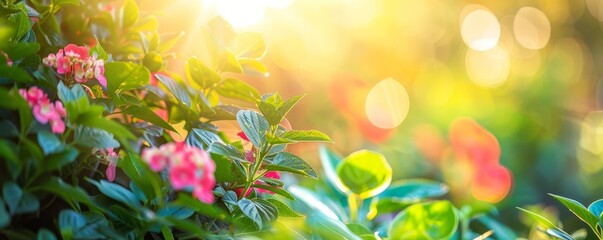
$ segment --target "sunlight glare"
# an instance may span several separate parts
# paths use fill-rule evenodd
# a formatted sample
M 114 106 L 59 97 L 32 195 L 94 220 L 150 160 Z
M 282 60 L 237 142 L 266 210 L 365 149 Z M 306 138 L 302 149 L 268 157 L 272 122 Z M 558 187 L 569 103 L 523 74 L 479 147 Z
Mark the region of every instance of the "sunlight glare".
M 373 87 L 367 96 L 365 108 L 367 117 L 372 124 L 380 128 L 388 129 L 396 127 L 401 124 L 408 114 L 409 108 L 409 97 L 405 88 L 397 81 L 391 78 L 383 80 Z
M 266 1 L 260 0 L 221 0 L 216 2 L 216 7 L 218 14 L 228 21 L 234 28 L 238 29 L 250 26 L 260 21 L 264 14 L 266 6 Z
M 551 25 L 546 15 L 538 9 L 531 7 L 523 7 L 516 14 L 513 24 L 513 32 L 518 43 L 524 47 L 530 49 L 540 49 L 546 46 L 550 38 L 551 32 Z
M 500 38 L 501 28 L 498 20 L 493 13 L 486 9 L 479 8 L 470 12 L 470 13 L 466 15 L 462 21 L 461 30 L 461 35 L 464 42 L 472 49 L 479 51 L 484 51 L 492 48 L 496 46 Z
M 506 50 L 499 46 L 497 46 L 489 50 L 482 52 L 469 49 L 467 51 L 465 62 L 468 76 L 473 81 L 479 85 L 485 87 L 496 87 L 505 82 L 509 74 L 510 68 L 510 59 Z

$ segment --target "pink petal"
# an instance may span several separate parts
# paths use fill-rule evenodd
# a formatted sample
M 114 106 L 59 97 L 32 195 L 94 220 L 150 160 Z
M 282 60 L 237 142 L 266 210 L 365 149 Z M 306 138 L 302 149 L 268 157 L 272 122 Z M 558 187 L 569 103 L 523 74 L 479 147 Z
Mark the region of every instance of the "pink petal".
M 115 161 L 110 161 L 109 165 L 106 170 L 106 176 L 108 181 L 113 182 L 115 180 L 116 170 L 116 165 Z

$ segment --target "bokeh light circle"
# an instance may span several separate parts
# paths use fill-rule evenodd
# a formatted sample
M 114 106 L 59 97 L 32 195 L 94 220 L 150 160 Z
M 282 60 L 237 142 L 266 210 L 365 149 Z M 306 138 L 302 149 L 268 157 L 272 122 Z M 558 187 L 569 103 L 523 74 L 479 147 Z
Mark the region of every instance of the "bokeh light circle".
M 391 78 L 383 80 L 374 86 L 370 91 L 367 97 L 365 107 L 366 114 L 370 122 L 377 127 L 387 129 L 394 128 L 400 125 L 407 116 L 409 109 L 409 97 L 405 88 L 397 81 Z
M 549 41 L 551 33 L 551 25 L 546 15 L 541 11 L 533 7 L 522 7 L 517 13 L 514 19 L 513 26 L 513 32 L 518 43 L 522 46 L 529 49 L 540 49 L 546 46 Z
M 254 24 L 260 21 L 264 14 L 266 6 L 263 1 L 245 0 L 220 0 L 216 2 L 216 9 L 219 15 L 225 19 L 235 28 L 243 28 Z
M 500 23 L 494 14 L 490 10 L 480 8 L 474 10 L 469 13 L 462 19 L 461 30 L 461 35 L 464 42 L 472 49 L 479 51 L 484 51 L 492 48 L 496 46 L 499 40 L 501 31 Z
M 499 46 L 498 46 L 486 51 L 477 51 L 470 49 L 468 49 L 465 60 L 467 74 L 472 81 L 481 86 L 491 88 L 501 86 L 506 80 L 510 71 L 510 59 L 506 50 Z

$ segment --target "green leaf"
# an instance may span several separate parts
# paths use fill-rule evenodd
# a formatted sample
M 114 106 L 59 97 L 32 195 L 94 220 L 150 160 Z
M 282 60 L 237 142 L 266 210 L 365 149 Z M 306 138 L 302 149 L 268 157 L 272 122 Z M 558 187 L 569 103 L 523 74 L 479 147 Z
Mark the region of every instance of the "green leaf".
M 221 155 L 237 161 L 246 162 L 248 162 L 244 154 L 235 147 L 221 142 L 213 142 L 210 146 L 208 151 L 211 153 Z
M 267 50 L 266 43 L 264 39 L 260 33 L 247 32 L 243 32 L 243 33 L 236 35 L 233 42 L 233 46 L 231 49 L 233 54 L 238 57 L 243 58 L 247 58 L 258 59 L 262 58 L 265 54 Z
M 304 216 L 296 212 L 290 207 L 286 204 L 278 200 L 273 198 L 268 198 L 270 199 L 266 199 L 266 200 L 276 207 L 278 211 L 278 217 L 302 217 Z
M 357 240 L 361 240 L 361 238 L 352 232 L 345 224 L 338 220 L 323 216 L 323 215 L 314 213 L 308 217 L 308 224 L 312 230 L 314 230 L 321 236 L 325 239 L 336 239 Z
M 98 148 L 102 149 L 109 148 L 117 148 L 121 145 L 114 138 L 113 134 L 101 129 L 86 127 L 82 126 L 78 126 L 75 130 L 74 142 L 79 145 L 91 148 Z
M 137 89 L 147 84 L 150 78 L 150 74 L 146 67 L 142 65 L 137 64 L 129 62 L 110 62 L 105 64 L 105 76 L 107 79 L 107 86 L 109 94 L 114 95 L 122 91 L 128 90 Z M 126 2 L 133 2 L 133 0 L 129 0 Z
M 293 154 L 286 152 L 279 152 L 275 157 L 270 163 L 265 165 L 266 169 L 270 171 L 285 171 L 293 173 L 311 177 L 313 178 L 317 178 L 317 174 L 309 164 L 299 157 Z
M 148 200 L 153 200 L 157 198 L 162 196 L 161 188 L 163 181 L 156 173 L 152 172 L 148 165 L 141 160 L 139 155 L 135 154 L 128 154 L 128 155 L 119 161 L 118 160 L 118 165 L 131 180 L 136 186 L 140 188 Z
M 123 28 L 127 28 L 132 26 L 138 19 L 139 15 L 139 11 L 138 6 L 134 0 L 125 0 L 123 8 L 121 10 L 121 16 L 122 24 Z
M 139 201 L 133 193 L 127 189 L 117 184 L 111 183 L 101 179 L 99 183 L 91 179 L 85 179 L 89 182 L 95 185 L 99 190 L 103 194 L 112 199 L 116 200 L 129 206 L 137 208 L 141 206 Z
M 46 131 L 42 131 L 38 133 L 38 142 L 43 151 L 45 155 L 56 152 L 60 149 L 62 144 L 60 139 L 57 136 L 50 132 Z
M 191 80 L 197 84 L 203 89 L 210 87 L 219 82 L 221 79 L 218 73 L 211 69 L 206 66 L 202 61 L 195 57 L 190 57 L 186 62 L 186 75 L 189 80 Z
M 459 222 L 459 218 L 453 205 L 447 201 L 433 201 L 435 202 L 419 203 L 415 204 L 409 207 L 397 215 L 392 222 L 388 230 L 388 237 L 392 239 L 408 239 L 417 240 L 424 239 L 428 240 L 433 239 L 448 239 L 455 232 Z
M 372 235 L 373 233 L 371 230 L 360 224 L 356 223 L 349 223 L 345 225 L 355 234 L 359 236 L 366 235 Z
M 241 180 L 245 181 L 245 171 L 241 164 L 235 165 L 236 163 L 226 157 L 222 155 L 212 153 L 211 156 L 212 160 L 214 160 L 216 167 L 214 174 L 218 182 L 230 182 L 234 181 Z
M 190 96 L 184 86 L 180 83 L 173 79 L 161 74 L 155 74 L 155 76 L 158 80 L 160 82 L 167 87 L 170 92 L 181 102 L 190 107 L 191 105 L 191 101 Z
M 37 234 L 37 240 L 55 240 L 57 239 L 55 235 L 49 230 L 44 228 L 43 228 L 39 230 Z
M 493 236 L 497 238 L 498 239 L 517 239 L 517 235 L 513 232 L 513 230 L 504 225 L 497 221 L 489 217 L 485 216 L 482 216 L 477 219 L 481 222 L 489 229 L 493 230 Z
M 215 133 L 212 131 L 204 129 L 198 128 L 192 128 L 188 135 L 186 139 L 186 143 L 191 146 L 195 146 L 202 149 L 208 149 L 211 145 L 212 143 L 221 141 L 220 137 Z
M 97 231 L 103 228 L 109 228 L 108 221 L 100 214 L 95 212 L 79 213 L 69 209 L 64 209 L 59 214 L 58 223 L 61 235 L 65 239 L 100 239 L 105 237 Z
M 560 202 L 565 206 L 580 219 L 589 225 L 595 234 L 599 237 L 599 233 L 596 225 L 599 223 L 599 218 L 592 213 L 585 207 L 580 203 L 574 200 L 553 194 L 549 194 Z
M 434 181 L 422 179 L 409 179 L 407 180 L 401 180 L 393 183 L 383 192 L 379 195 L 379 199 L 377 203 L 377 208 L 379 213 L 392 212 L 400 211 L 402 209 L 412 204 L 427 198 L 432 198 L 442 196 L 448 192 L 448 187 L 444 184 Z
M 228 221 L 230 216 L 222 209 L 210 204 L 206 204 L 192 197 L 188 194 L 180 193 L 182 194 L 178 194 L 177 200 L 172 202 L 174 204 L 185 207 L 190 208 L 203 215 L 214 218 L 224 221 Z
M 167 204 L 163 207 L 157 211 L 157 216 L 162 217 L 172 217 L 178 219 L 185 219 L 193 215 L 194 211 L 193 209 L 175 204 L 171 203 L 173 204 Z
M 594 202 L 589 205 L 588 210 L 590 212 L 599 218 L 599 224 L 602 228 L 603 226 L 603 219 L 600 218 L 603 212 L 603 199 L 600 199 Z
M 254 59 L 239 59 L 239 62 L 245 74 L 250 75 L 259 75 L 265 77 L 269 76 L 268 71 L 265 65 L 259 61 Z
M 73 209 L 80 210 L 78 203 L 83 203 L 92 208 L 98 208 L 90 199 L 88 195 L 84 189 L 70 185 L 66 183 L 61 179 L 57 177 L 53 177 L 40 185 L 33 188 L 31 191 L 36 191 L 43 190 L 55 194 L 61 198 L 70 205 Z
M 184 32 L 178 32 L 180 33 L 175 33 L 162 35 L 161 39 L 161 43 L 159 44 L 158 51 L 162 53 L 169 51 L 172 48 L 176 45 L 181 38 L 185 35 Z
M 79 6 L 80 4 L 80 0 L 52 0 L 52 2 L 56 5 L 61 6 L 69 4 Z
M 167 225 L 163 225 L 161 228 L 161 231 L 164 239 L 169 240 L 174 240 L 174 237 L 171 230 Z
M 14 81 L 18 83 L 29 83 L 33 82 L 33 78 L 31 77 L 27 71 L 18 67 L 12 67 L 4 65 L 0 67 L 0 80 L 2 79 L 6 79 Z
M 97 59 L 101 59 L 105 61 L 106 63 L 109 59 L 109 55 L 107 53 L 98 41 L 97 40 L 97 44 L 94 47 L 90 48 L 89 53 L 90 56 L 97 56 Z M 78 2 L 80 1 L 78 0 L 77 0 Z
M 83 117 L 79 118 L 79 123 L 85 126 L 101 129 L 113 134 L 114 135 L 119 138 L 136 139 L 136 137 L 126 128 L 120 124 L 116 122 L 109 119 L 98 116 L 98 115 L 93 114 L 91 115 L 86 115 Z M 125 142 L 120 140 L 123 144 Z
M 155 125 L 171 131 L 176 132 L 174 128 L 155 113 L 147 107 L 143 107 L 134 105 L 129 106 L 123 110 L 123 113 L 131 115 L 133 117 L 141 119 L 146 121 Z
M 263 226 L 265 226 L 276 219 L 278 215 L 278 211 L 276 207 L 269 202 L 265 200 L 261 199 L 254 199 L 253 201 L 245 198 L 242 199 L 237 202 L 239 208 L 242 212 L 244 214 L 254 222 L 258 229 L 263 229 Z
M 3 185 L 2 191 L 2 195 L 6 204 L 7 204 L 9 210 L 11 214 L 14 214 L 19 202 L 23 195 L 23 192 L 21 188 L 14 182 L 5 182 Z
M 216 88 L 216 92 L 225 97 L 230 98 L 237 99 L 249 102 L 254 103 L 260 98 L 258 91 L 252 86 L 240 80 L 232 78 L 227 78 Z
M 87 95 L 85 91 L 81 85 L 77 84 L 73 85 L 74 86 L 70 88 L 65 85 L 62 81 L 60 81 L 57 86 L 58 94 L 59 99 L 65 104 L 69 103 L 70 102 L 75 102 L 81 98 L 86 97 L 87 99 Z
M 226 191 L 222 199 L 229 211 L 229 212 L 233 213 L 237 208 L 238 210 L 238 203 L 237 205 L 238 199 L 237 194 L 233 191 Z
M 326 218 L 330 218 L 336 220 L 340 220 L 344 214 L 338 214 L 334 212 L 335 208 L 332 208 L 326 205 L 324 201 L 317 196 L 314 192 L 302 187 L 297 186 L 293 185 L 288 188 L 288 191 L 298 200 L 296 201 L 305 205 L 313 211 L 311 212 L 319 213 Z
M 292 131 L 287 131 L 283 133 L 280 137 L 290 140 L 298 142 L 332 142 L 332 140 L 325 134 L 319 131 L 315 130 L 290 130 Z
M 365 150 L 360 150 L 351 154 L 342 161 L 338 166 L 336 170 L 338 176 L 341 181 L 343 186 L 349 191 L 360 196 L 363 199 L 374 196 L 384 191 L 390 184 L 392 176 L 392 170 L 384 156 L 376 152 Z
M 243 72 L 243 69 L 236 56 L 227 48 L 219 48 L 218 70 L 218 71 L 222 72 L 241 73 Z
M 11 220 L 10 216 L 6 210 L 4 202 L 1 198 L 0 201 L 0 229 L 1 229 L 9 225 Z
M 9 161 L 16 166 L 20 166 L 20 161 L 15 150 L 17 146 L 12 142 L 5 139 L 0 139 L 0 157 Z
M 292 200 L 295 200 L 295 198 L 288 192 L 284 189 L 279 187 L 275 187 L 270 185 L 258 184 L 252 184 L 253 189 L 254 188 L 257 188 L 267 190 Z
M 40 45 L 38 43 L 34 42 L 25 43 L 25 42 L 14 43 L 10 48 L 4 50 L 5 52 L 13 62 L 22 60 L 29 56 L 36 54 L 40 49 Z
M 517 207 L 520 210 L 527 214 L 537 222 L 548 228 L 557 228 L 554 224 L 544 217 L 540 215 L 525 209 Z
M 261 148 L 265 141 L 265 136 L 269 128 L 269 124 L 264 117 L 258 113 L 251 110 L 242 110 L 237 113 L 236 118 L 238 123 L 241 127 L 243 131 L 252 144 L 259 148 Z
M 319 149 L 319 153 L 323 172 L 326 178 L 328 183 L 335 189 L 341 191 L 339 192 L 344 194 L 345 188 L 341 182 L 337 175 L 336 168 L 343 158 L 322 144 Z
M 549 235 L 559 239 L 566 240 L 574 240 L 574 238 L 572 236 L 565 232 L 558 229 L 550 228 L 552 229 L 545 229 L 547 230 L 545 232 Z
M 293 97 L 283 102 L 280 96 L 276 93 L 272 94 L 266 94 L 262 96 L 262 101 L 257 103 L 258 107 L 262 113 L 266 118 L 270 124 L 274 126 L 279 124 L 283 120 L 287 114 L 292 108 L 303 96 L 299 96 Z
M 65 146 L 65 148 L 60 152 L 54 153 L 48 156 L 43 167 L 46 171 L 51 171 L 57 169 L 59 169 L 65 166 L 70 163 L 74 162 L 78 156 L 79 152 L 76 147 L 69 146 Z

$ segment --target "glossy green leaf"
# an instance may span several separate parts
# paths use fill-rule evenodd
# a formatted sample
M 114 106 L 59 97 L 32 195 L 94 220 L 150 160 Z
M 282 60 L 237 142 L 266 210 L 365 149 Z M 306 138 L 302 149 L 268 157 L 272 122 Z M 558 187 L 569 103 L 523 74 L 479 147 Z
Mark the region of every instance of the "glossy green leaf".
M 251 110 L 242 110 L 237 113 L 236 118 L 238 123 L 242 129 L 245 134 L 252 144 L 259 148 L 261 148 L 265 141 L 265 136 L 269 128 L 269 125 L 265 118 L 260 114 Z
M 190 57 L 186 62 L 186 75 L 189 80 L 191 80 L 197 84 L 203 89 L 210 87 L 219 82 L 221 79 L 218 73 L 211 69 L 206 66 L 202 61 L 195 57 Z
M 16 145 L 12 142 L 5 139 L 0 139 L 0 157 L 9 161 L 13 164 L 17 166 L 21 165 L 20 164 L 20 161 L 15 150 L 16 149 Z
M 596 225 L 599 223 L 599 217 L 590 212 L 587 208 L 580 203 L 572 199 L 567 198 L 553 194 L 549 194 L 559 201 L 565 206 L 580 219 L 589 225 L 595 234 L 599 237 L 599 233 Z
M 340 191 L 340 193 L 344 193 L 346 188 L 343 185 L 337 175 L 336 169 L 338 165 L 343 158 L 322 144 L 319 149 L 319 153 L 323 172 L 326 178 L 328 183 L 335 189 Z
M 193 146 L 204 149 L 208 149 L 212 143 L 221 141 L 220 137 L 214 132 L 209 130 L 198 128 L 192 128 L 187 137 L 185 141 L 188 145 Z
M 188 194 L 180 193 L 182 194 L 178 194 L 177 200 L 170 203 L 190 208 L 203 215 L 218 219 L 224 221 L 228 221 L 230 216 L 222 209 L 215 206 L 211 204 L 206 204 L 192 197 Z
M 263 229 L 263 226 L 267 226 L 268 224 L 276 219 L 278 215 L 278 211 L 276 207 L 266 200 L 260 199 L 248 200 L 250 199 L 243 198 L 238 201 L 238 205 L 243 214 L 250 218 L 259 229 Z
M 361 238 L 352 232 L 345 224 L 338 220 L 326 217 L 320 214 L 313 214 L 309 216 L 307 221 L 310 228 L 317 232 L 323 239 L 334 239 L 357 240 L 361 240 Z
M 58 223 L 61 235 L 65 239 L 80 239 L 84 238 L 89 239 L 98 239 L 103 238 L 103 235 L 99 233 L 99 228 L 108 228 L 109 226 L 107 219 L 105 219 L 103 215 L 95 212 L 79 213 L 72 210 L 67 209 L 63 210 L 59 213 Z
M 207 150 L 211 153 L 221 155 L 237 161 L 247 162 L 247 159 L 246 159 L 244 154 L 235 147 L 221 142 L 213 142 L 210 146 L 209 150 Z
M 141 119 L 170 131 L 176 132 L 176 131 L 173 127 L 160 117 L 157 114 L 147 107 L 138 106 L 134 105 L 130 105 L 122 111 L 123 113 L 131 115 L 133 117 Z
M 8 213 L 4 203 L 4 200 L 3 202 L 1 198 L 0 201 L 0 229 L 1 229 L 9 225 L 11 220 L 9 213 Z
M 133 193 L 129 190 L 117 184 L 112 183 L 105 180 L 101 180 L 98 182 L 90 179 L 86 179 L 91 183 L 95 185 L 99 190 L 102 193 L 108 197 L 132 207 L 139 207 L 141 204 Z
M 421 200 L 428 198 L 432 198 L 442 196 L 448 192 L 448 187 L 444 184 L 434 181 L 422 179 L 409 179 L 407 180 L 401 180 L 393 183 L 384 191 L 379 195 L 379 199 L 376 207 L 380 213 L 399 211 L 408 206 Z
M 599 224 L 602 228 L 603 226 L 603 218 L 602 220 L 600 216 L 603 214 L 603 199 L 600 199 L 592 203 L 588 206 L 588 211 L 590 212 L 599 218 Z
M 21 187 L 14 182 L 6 182 L 3 184 L 2 191 L 2 195 L 7 206 L 11 214 L 14 214 L 18 206 L 19 202 L 23 195 L 23 191 L 22 191 Z
M 218 67 L 218 71 L 222 72 L 241 73 L 243 72 L 243 69 L 236 56 L 227 48 L 222 48 L 217 52 L 219 52 Z
M 498 239 L 517 239 L 517 235 L 515 234 L 513 230 L 492 218 L 486 216 L 482 216 L 478 218 L 478 222 L 479 221 L 484 224 L 487 228 L 493 231 L 493 236 L 497 238 Z
M 80 208 L 78 203 L 83 203 L 90 207 L 97 207 L 90 199 L 88 195 L 84 189 L 70 185 L 66 183 L 61 179 L 57 177 L 54 177 L 33 188 L 32 191 L 36 191 L 41 190 L 49 192 L 54 194 L 60 197 L 66 202 L 74 209 L 79 210 Z
M 6 79 L 11 80 L 18 83 L 28 83 L 33 82 L 33 78 L 31 77 L 27 71 L 18 67 L 2 66 L 0 66 L 0 79 Z
M 78 0 L 52 0 L 52 2 L 56 5 L 60 6 L 69 4 L 78 6 L 80 5 L 80 1 Z
M 349 223 L 345 225 L 350 229 L 350 231 L 359 236 L 364 235 L 372 235 L 373 233 L 371 230 L 364 226 L 360 224 L 356 223 Z
M 337 174 L 343 185 L 347 190 L 355 194 L 358 194 L 362 199 L 374 196 L 384 191 L 390 184 L 392 176 L 392 170 L 383 155 L 369 150 L 360 150 L 351 154 L 342 161 L 337 167 Z
M 164 239 L 169 240 L 174 240 L 174 237 L 170 228 L 166 225 L 165 225 L 161 227 L 161 231 Z
M 178 219 L 185 219 L 193 215 L 194 211 L 193 209 L 186 207 L 173 204 L 167 204 L 157 211 L 157 216 L 162 217 L 172 217 Z
M 315 130 L 290 130 L 292 131 L 287 131 L 283 133 L 280 137 L 290 140 L 298 142 L 332 142 L 332 140 L 325 134 L 319 131 Z
M 49 155 L 45 161 L 43 168 L 48 171 L 59 169 L 75 161 L 79 153 L 78 149 L 74 147 L 70 146 L 66 146 L 62 151 Z
M 227 78 L 222 81 L 218 87 L 216 88 L 216 92 L 225 97 L 230 98 L 237 99 L 249 102 L 255 103 L 257 98 L 258 100 L 260 97 L 258 91 L 252 86 L 240 80 L 232 78 Z
M 166 34 L 161 36 L 161 40 L 158 49 L 159 52 L 163 53 L 168 51 L 173 48 L 184 35 L 185 35 L 183 31 L 178 33 Z
M 254 59 L 239 59 L 239 62 L 242 68 L 243 68 L 243 72 L 248 75 L 258 75 L 264 77 L 265 77 L 269 76 L 267 68 L 263 63 L 258 60 Z
M 286 152 L 279 152 L 270 163 L 265 165 L 266 169 L 270 171 L 285 171 L 306 176 L 308 176 L 313 178 L 317 178 L 317 175 L 313 168 L 301 158 L 293 154 Z
M 415 240 L 448 239 L 455 232 L 459 222 L 459 218 L 453 205 L 447 201 L 433 201 L 435 202 L 417 203 L 407 208 L 396 216 L 392 222 L 388 230 L 388 237 L 392 239 L 410 239 Z
M 252 187 L 266 190 L 273 192 L 275 194 L 277 194 L 292 200 L 295 200 L 295 198 L 288 192 L 284 189 L 280 187 L 270 186 L 272 185 L 260 184 L 252 184 Z
M 288 188 L 288 191 L 296 198 L 298 202 L 303 204 L 315 212 L 320 213 L 323 217 L 330 218 L 335 220 L 339 220 L 343 218 L 341 214 L 335 213 L 334 209 L 326 205 L 324 201 L 318 196 L 313 192 L 305 188 L 298 186 L 293 185 Z
M 138 19 L 139 15 L 139 10 L 138 6 L 134 0 L 125 0 L 124 3 L 123 7 L 121 10 L 121 16 L 122 24 L 123 28 L 127 28 L 135 24 Z
M 167 76 L 160 74 L 155 74 L 155 77 L 159 80 L 157 81 L 161 82 L 178 100 L 187 106 L 191 107 L 191 98 L 185 87 L 179 82 Z
M 88 98 L 87 97 L 87 95 L 85 91 L 81 85 L 77 84 L 74 85 L 70 88 L 65 85 L 62 81 L 60 81 L 57 86 L 58 94 L 59 99 L 64 103 L 62 104 L 66 104 L 70 102 L 75 102 L 84 97 Z
M 518 207 L 518 209 L 527 214 L 533 219 L 537 222 L 543 225 L 544 227 L 549 228 L 558 228 L 554 224 L 544 217 L 538 214 L 525 209 L 521 208 Z
M 36 239 L 39 240 L 55 240 L 57 239 L 55 235 L 49 230 L 44 228 L 43 228 L 38 231 Z
M 278 200 L 273 198 L 268 198 L 270 199 L 266 199 L 266 200 L 276 207 L 278 211 L 278 217 L 301 217 L 304 216 L 296 212 L 290 207 L 286 204 Z
M 114 138 L 113 134 L 101 129 L 86 127 L 82 126 L 78 126 L 75 131 L 74 142 L 78 145 L 87 147 L 92 148 L 98 148 L 102 149 L 109 148 L 117 148 L 121 145 Z
M 162 188 L 163 181 L 157 174 L 153 173 L 146 163 L 143 162 L 140 157 L 136 154 L 130 154 L 119 161 L 118 160 L 118 165 L 137 187 L 141 188 L 140 189 L 148 200 L 152 200 L 158 197 L 162 196 L 161 186 Z
M 95 56 L 98 58 L 96 59 L 101 59 L 105 61 L 106 63 L 109 59 L 109 56 L 100 43 L 97 43 L 94 47 L 90 48 L 89 53 L 90 56 Z M 79 3 L 79 0 L 78 1 Z
M 38 142 L 45 155 L 56 152 L 60 149 L 62 144 L 60 139 L 54 134 L 47 131 L 42 131 L 38 133 Z
M 137 64 L 129 62 L 110 62 L 105 64 L 105 76 L 107 79 L 107 83 L 108 93 L 113 95 L 126 90 L 138 89 L 147 84 L 150 78 L 150 74 L 148 70 L 142 65 Z M 128 2 L 134 1 L 133 0 L 129 0 Z

